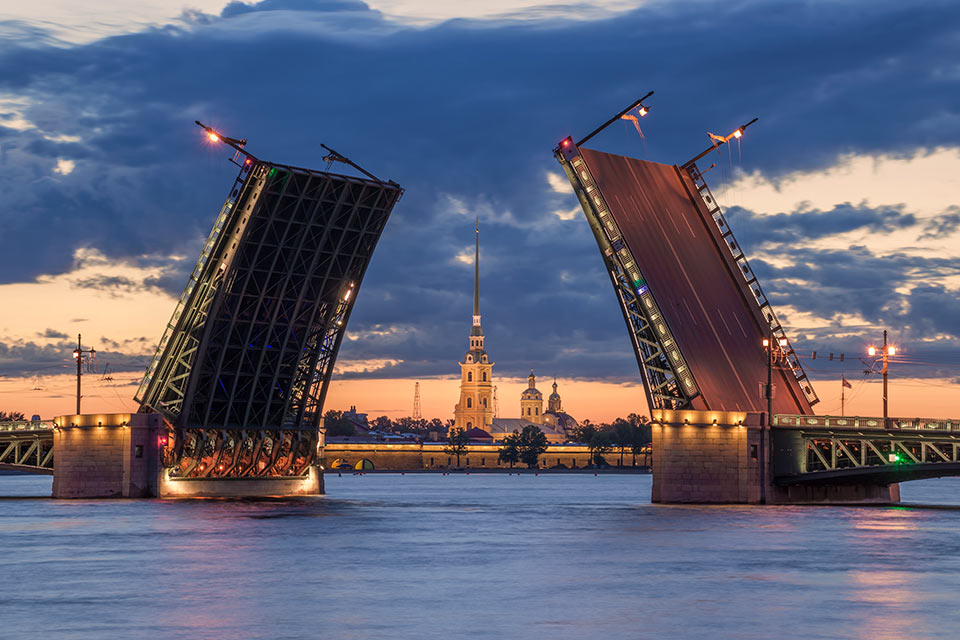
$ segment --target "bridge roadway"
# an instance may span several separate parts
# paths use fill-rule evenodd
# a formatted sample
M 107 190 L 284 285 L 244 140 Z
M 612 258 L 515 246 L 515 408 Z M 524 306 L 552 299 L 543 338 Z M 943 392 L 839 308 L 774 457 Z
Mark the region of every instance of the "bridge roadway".
M 53 421 L 19 421 L 17 422 L 0 422 L 0 470 L 12 470 L 49 475 L 53 475 L 54 450 Z
M 927 478 L 960 475 L 960 419 L 888 418 L 885 425 L 883 418 L 798 415 L 774 415 L 772 423 L 772 467 L 774 483 L 784 486 L 828 484 L 832 485 L 862 483 L 887 484 Z

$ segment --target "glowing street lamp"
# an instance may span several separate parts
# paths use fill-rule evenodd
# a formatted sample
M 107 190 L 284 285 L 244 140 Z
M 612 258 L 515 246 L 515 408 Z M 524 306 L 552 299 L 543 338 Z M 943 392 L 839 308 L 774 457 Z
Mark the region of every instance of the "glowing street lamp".
M 879 349 L 872 345 L 866 350 L 869 356 L 874 357 L 879 354 L 882 359 L 882 371 L 883 389 L 882 393 L 884 426 L 886 426 L 888 415 L 888 358 L 896 355 L 896 347 L 887 343 L 887 330 L 883 331 L 883 346 Z

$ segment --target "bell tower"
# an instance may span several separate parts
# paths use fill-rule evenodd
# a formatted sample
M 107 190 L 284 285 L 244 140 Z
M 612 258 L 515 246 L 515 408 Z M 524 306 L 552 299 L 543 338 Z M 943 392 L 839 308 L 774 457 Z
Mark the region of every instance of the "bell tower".
M 479 303 L 479 224 L 477 220 L 476 233 L 474 299 L 472 325 L 469 337 L 469 348 L 465 355 L 464 361 L 459 363 L 461 371 L 460 400 L 455 407 L 454 418 L 454 429 L 487 428 L 492 422 L 494 414 L 493 403 L 492 363 L 485 350 Z
M 535 387 L 535 375 L 532 369 L 528 378 L 528 388 L 521 393 L 521 418 L 537 424 L 543 424 L 543 397 L 541 392 Z

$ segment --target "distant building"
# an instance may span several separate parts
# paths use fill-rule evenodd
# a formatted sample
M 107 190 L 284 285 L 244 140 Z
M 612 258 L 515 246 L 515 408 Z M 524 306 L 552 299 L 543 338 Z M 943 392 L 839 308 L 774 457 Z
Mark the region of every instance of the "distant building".
M 536 379 L 532 369 L 528 380 L 530 385 L 521 394 L 520 406 L 521 418 L 504 418 L 494 417 L 492 368 L 494 364 L 485 350 L 479 303 L 479 230 L 477 227 L 475 251 L 475 270 L 473 320 L 469 338 L 469 348 L 459 365 L 461 369 L 460 400 L 455 406 L 453 429 L 462 429 L 468 432 L 477 429 L 489 434 L 494 440 L 499 440 L 529 425 L 537 426 L 547 437 L 549 443 L 568 442 L 571 430 L 578 426 L 576 420 L 562 411 L 560 398 L 555 380 L 549 401 L 547 413 L 543 411 L 543 395 L 536 387 Z M 473 431 L 475 436 L 483 437 Z
M 351 405 L 349 411 L 342 412 L 342 419 L 349 421 L 354 427 L 358 434 L 364 434 L 370 430 L 367 415 L 366 413 L 358 413 L 355 405 Z
M 486 429 L 493 421 L 493 406 L 492 363 L 484 348 L 484 341 L 479 304 L 479 231 L 477 227 L 475 258 L 475 277 L 473 319 L 469 340 L 469 349 L 460 365 L 461 371 L 460 401 L 455 406 L 453 428 L 467 430 L 474 428 Z

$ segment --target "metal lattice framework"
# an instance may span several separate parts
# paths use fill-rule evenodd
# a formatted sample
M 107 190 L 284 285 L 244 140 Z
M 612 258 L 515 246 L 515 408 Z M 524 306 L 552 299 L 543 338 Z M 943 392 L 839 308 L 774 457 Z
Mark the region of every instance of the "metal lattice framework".
M 314 462 L 325 395 L 357 291 L 390 212 L 404 191 L 397 184 L 259 161 L 250 156 L 235 180 L 136 395 L 143 412 L 160 412 L 174 428 L 166 457 L 173 474 L 193 477 L 280 475 L 300 474 Z
M 789 415 L 776 415 L 774 419 L 775 471 L 778 481 L 783 484 L 834 482 L 845 479 L 860 480 L 872 478 L 878 483 L 960 474 L 960 420 L 928 419 L 889 419 L 884 427 L 884 418 Z
M 636 258 L 628 247 L 618 226 L 577 146 L 569 139 L 554 151 L 555 156 L 569 178 L 600 249 L 626 323 L 643 380 L 648 406 L 652 409 L 690 409 L 692 400 L 700 394 L 699 389 L 674 337 L 663 317 L 658 304 L 640 270 Z
M 54 442 L 52 425 L 45 423 L 40 424 L 24 423 L 0 423 L 0 469 L 14 470 L 48 474 L 52 474 L 54 459 L 53 446 Z

